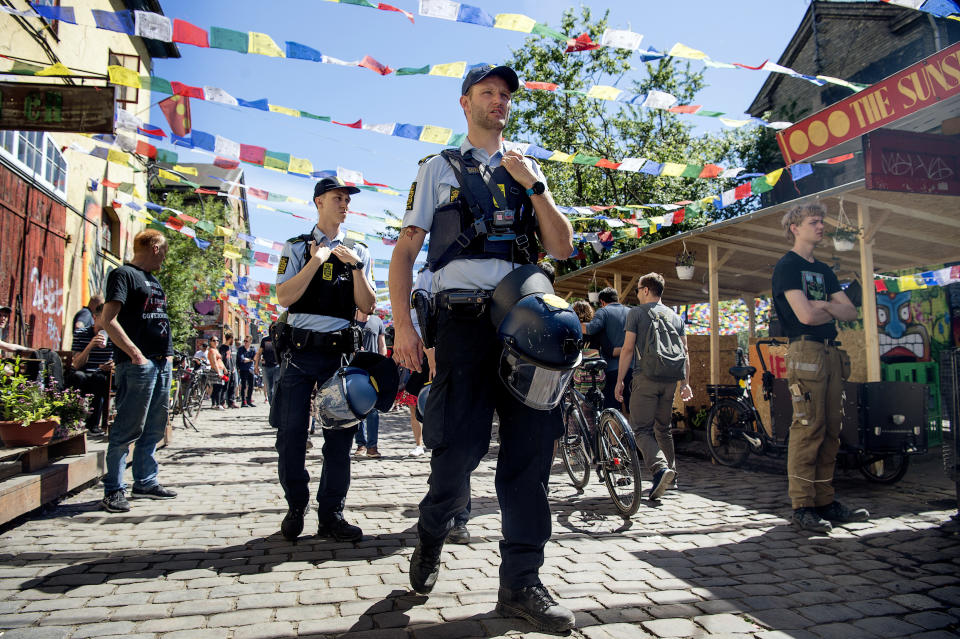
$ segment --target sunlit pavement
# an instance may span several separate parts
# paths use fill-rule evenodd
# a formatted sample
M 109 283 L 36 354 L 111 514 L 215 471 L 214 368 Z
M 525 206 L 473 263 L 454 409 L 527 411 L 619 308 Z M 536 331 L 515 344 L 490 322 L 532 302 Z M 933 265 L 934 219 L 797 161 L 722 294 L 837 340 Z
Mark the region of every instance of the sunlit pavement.
M 428 598 L 409 593 L 407 569 L 415 538 L 417 504 L 425 492 L 429 457 L 406 457 L 413 445 L 406 411 L 381 416 L 380 460 L 357 459 L 345 515 L 365 531 L 361 543 L 335 543 L 315 538 L 316 514 L 309 514 L 305 534 L 293 545 L 277 534 L 286 508 L 277 481 L 273 431 L 267 424 L 265 403 L 255 408 L 202 413 L 198 433 L 178 428 L 171 446 L 159 452 L 162 483 L 180 492 L 173 501 L 133 500 L 129 514 L 109 514 L 97 509 L 103 488 L 98 485 L 74 495 L 46 513 L 21 520 L 0 535 L 0 626 L 3 639 L 26 637 L 262 638 L 295 636 L 393 638 L 539 636 L 528 623 L 496 614 L 500 524 L 493 484 L 496 444 L 473 476 L 472 544 L 446 546 L 438 586 Z M 629 523 L 617 516 L 604 486 L 594 476 L 580 494 L 557 464 L 550 492 L 555 530 L 540 576 L 556 597 L 577 614 L 575 637 L 929 637 L 955 637 L 960 629 L 960 540 L 946 523 L 955 511 L 952 489 L 935 458 L 911 470 L 895 487 L 870 485 L 856 473 L 841 473 L 836 482 L 839 497 L 852 506 L 870 508 L 871 522 L 845 526 L 826 536 L 800 533 L 789 525 L 785 478 L 776 472 L 726 469 L 696 457 L 680 456 L 679 490 L 669 491 L 658 505 L 645 501 Z M 317 434 L 307 462 L 315 481 L 320 475 L 322 435 Z

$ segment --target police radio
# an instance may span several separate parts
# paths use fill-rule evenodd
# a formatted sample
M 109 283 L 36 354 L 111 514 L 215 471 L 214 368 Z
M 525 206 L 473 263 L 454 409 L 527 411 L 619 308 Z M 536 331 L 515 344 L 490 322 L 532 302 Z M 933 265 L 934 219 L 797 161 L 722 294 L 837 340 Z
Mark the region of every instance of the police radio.
M 516 238 L 516 234 L 513 229 L 515 218 L 515 211 L 511 209 L 501 209 L 494 211 L 490 228 L 487 237 L 490 241 L 511 241 Z

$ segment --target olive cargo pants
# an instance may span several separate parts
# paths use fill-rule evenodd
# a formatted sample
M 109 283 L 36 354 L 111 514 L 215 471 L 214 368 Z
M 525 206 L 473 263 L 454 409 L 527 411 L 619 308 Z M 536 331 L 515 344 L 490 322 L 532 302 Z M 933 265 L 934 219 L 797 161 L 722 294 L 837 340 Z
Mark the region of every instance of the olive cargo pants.
M 788 492 L 793 508 L 827 506 L 835 500 L 832 482 L 840 441 L 839 437 L 842 424 L 843 383 L 850 373 L 850 360 L 846 353 L 828 342 L 805 339 L 790 343 L 786 356 L 788 385 L 793 407 L 793 417 L 789 433 L 787 469 L 788 479 Z

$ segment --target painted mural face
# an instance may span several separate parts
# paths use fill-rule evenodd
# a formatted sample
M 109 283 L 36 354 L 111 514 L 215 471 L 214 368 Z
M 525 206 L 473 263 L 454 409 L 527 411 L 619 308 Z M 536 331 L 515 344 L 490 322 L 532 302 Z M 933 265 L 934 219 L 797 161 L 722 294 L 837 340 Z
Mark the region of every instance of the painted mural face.
M 881 294 L 877 294 L 877 316 L 879 331 L 879 351 L 882 362 L 890 363 L 930 361 L 930 340 L 927 328 L 915 320 L 911 306 L 911 290 L 906 292 Z

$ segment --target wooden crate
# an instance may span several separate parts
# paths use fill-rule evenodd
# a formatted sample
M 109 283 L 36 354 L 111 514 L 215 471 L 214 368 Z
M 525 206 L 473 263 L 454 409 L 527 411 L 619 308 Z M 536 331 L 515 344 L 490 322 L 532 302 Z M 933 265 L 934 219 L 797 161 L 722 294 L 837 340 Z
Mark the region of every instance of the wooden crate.
M 8 448 L 0 448 L 0 462 L 19 461 L 22 472 L 32 472 L 48 466 L 52 460 L 70 456 L 81 455 L 86 452 L 86 433 L 79 433 L 60 440 L 39 446 Z

